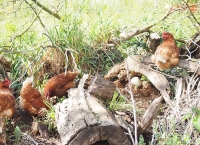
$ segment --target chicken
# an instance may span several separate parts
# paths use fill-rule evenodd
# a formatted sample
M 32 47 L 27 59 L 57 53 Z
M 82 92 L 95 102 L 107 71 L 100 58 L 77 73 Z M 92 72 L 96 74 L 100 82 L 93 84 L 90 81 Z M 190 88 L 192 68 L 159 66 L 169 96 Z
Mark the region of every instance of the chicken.
M 28 112 L 32 115 L 37 115 L 41 116 L 44 115 L 45 112 L 43 112 L 49 108 L 45 105 L 44 101 L 46 100 L 47 102 L 47 99 L 43 96 L 41 94 L 37 89 L 33 88 L 32 84 L 33 80 L 33 76 L 32 76 L 28 78 L 23 82 L 22 90 L 21 88 L 20 95 L 20 104 L 21 108 L 27 111 Z
M 15 112 L 15 99 L 10 89 L 9 90 L 10 80 L 7 78 L 6 78 L 1 82 L 0 83 L 0 115 L 1 117 L 5 117 L 12 118 Z
M 68 93 L 67 92 L 70 88 L 74 88 L 75 87 L 75 83 L 74 81 L 78 73 L 79 72 L 74 72 L 68 71 L 63 73 L 62 73 L 49 79 L 44 86 L 43 91 L 45 95 L 48 99 L 51 97 L 55 96 L 60 97 L 67 96 Z
M 167 32 L 164 32 L 162 35 L 164 42 L 158 46 L 155 52 L 155 54 L 151 56 L 152 63 L 156 63 L 155 64 L 159 69 L 164 70 L 174 67 L 179 64 L 179 59 L 180 51 L 175 42 L 174 38 L 172 34 Z

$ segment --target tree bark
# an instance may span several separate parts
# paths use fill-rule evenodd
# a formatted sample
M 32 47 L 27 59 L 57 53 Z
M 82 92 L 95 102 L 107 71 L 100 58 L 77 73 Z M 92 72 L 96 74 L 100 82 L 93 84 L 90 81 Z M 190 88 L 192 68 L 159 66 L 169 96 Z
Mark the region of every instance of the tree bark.
M 107 141 L 111 145 L 132 145 L 128 137 L 124 132 L 128 132 L 118 124 L 116 119 L 107 108 L 103 105 L 101 101 L 100 101 L 85 90 L 83 88 L 85 81 L 80 81 L 78 88 L 73 88 L 68 91 L 69 98 L 65 100 L 61 103 L 59 103 L 55 106 L 56 110 L 56 122 L 59 134 L 61 138 L 62 144 L 73 145 L 81 144 L 82 145 L 87 145 L 94 144 L 100 141 Z
M 139 123 L 138 129 L 138 133 L 139 135 L 143 133 L 144 133 L 144 132 L 152 123 L 152 122 L 156 117 L 160 110 L 161 101 L 164 99 L 161 97 L 155 99 L 154 100 L 146 111 L 141 120 Z
M 178 65 L 176 66 L 182 68 L 187 69 L 192 72 L 198 73 L 200 76 L 200 65 L 198 63 L 198 59 L 193 59 L 193 61 L 186 60 L 182 59 L 180 59 Z M 142 55 L 132 55 L 131 57 L 138 61 L 139 62 L 146 65 L 152 64 L 151 59 L 150 57 L 146 57 Z
M 112 100 L 114 93 L 116 89 L 116 87 L 114 83 L 110 81 L 104 79 L 101 75 L 97 74 L 96 74 L 93 79 L 92 79 L 90 84 L 88 88 L 88 92 L 94 96 L 100 99 L 105 100 Z

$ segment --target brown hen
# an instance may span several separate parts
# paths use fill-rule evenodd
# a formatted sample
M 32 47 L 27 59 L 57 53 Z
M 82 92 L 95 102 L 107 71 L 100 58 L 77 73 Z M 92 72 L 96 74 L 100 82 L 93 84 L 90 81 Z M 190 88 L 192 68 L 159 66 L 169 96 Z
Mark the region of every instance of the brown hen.
M 154 64 L 155 62 L 155 64 L 159 69 L 164 70 L 174 67 L 179 64 L 179 59 L 180 51 L 175 42 L 174 38 L 172 34 L 167 32 L 164 32 L 162 35 L 163 39 L 164 39 L 163 43 L 158 46 L 156 50 L 154 55 L 152 55 L 151 59 Z
M 1 82 L 0 83 L 0 115 L 1 117 L 5 117 L 12 118 L 15 112 L 15 99 L 10 89 L 9 90 L 10 80 L 6 78 L 4 78 L 6 79 Z
M 55 96 L 60 97 L 67 96 L 68 93 L 67 92 L 70 88 L 74 88 L 75 87 L 75 83 L 74 81 L 78 73 L 79 72 L 74 72 L 68 71 L 64 73 L 62 73 L 49 79 L 44 86 L 43 91 L 45 95 L 48 99 L 51 97 Z
M 43 96 L 41 94 L 37 89 L 33 88 L 32 84 L 33 80 L 33 76 L 28 78 L 23 82 L 22 90 L 21 88 L 20 95 L 20 104 L 21 108 L 22 108 L 28 112 L 32 115 L 37 115 L 41 116 L 44 115 L 45 112 L 42 112 L 46 109 L 48 109 L 49 108 L 45 105 L 44 101 L 47 101 L 47 99 Z

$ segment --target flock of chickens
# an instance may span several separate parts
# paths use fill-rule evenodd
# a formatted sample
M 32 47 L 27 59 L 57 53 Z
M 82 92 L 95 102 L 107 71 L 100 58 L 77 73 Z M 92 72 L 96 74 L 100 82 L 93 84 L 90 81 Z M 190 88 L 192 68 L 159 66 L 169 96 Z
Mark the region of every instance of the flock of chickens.
M 75 83 L 74 81 L 78 73 L 79 72 L 72 72 L 68 71 L 68 72 L 63 73 L 53 77 L 53 78 L 49 79 L 44 86 L 43 91 L 44 96 L 36 89 L 32 86 L 33 78 L 34 77 L 30 77 L 26 79 L 23 83 L 22 90 L 21 88 L 20 95 L 20 105 L 21 107 L 32 115 L 42 115 L 42 109 L 44 108 L 48 109 L 48 108 L 44 102 L 44 100 L 48 101 L 50 97 L 55 96 L 59 97 L 66 96 L 69 89 L 75 87 Z M 158 68 L 162 70 L 167 69 L 174 67 L 178 64 L 179 60 L 180 51 L 175 42 L 174 38 L 172 34 L 165 31 L 162 35 L 164 42 L 157 47 L 157 48 L 154 55 L 152 55 L 151 59 L 153 64 L 154 62 L 155 64 Z M 15 110 L 15 98 L 9 88 L 10 82 L 10 80 L 6 78 L 1 82 L 0 83 L 0 115 L 1 117 L 5 117 L 12 118 L 14 114 Z
M 36 89 L 32 86 L 33 80 L 33 76 L 30 77 L 26 79 L 23 83 L 23 85 L 20 92 L 20 107 L 25 110 L 32 115 L 40 115 L 40 116 L 44 114 L 44 108 L 49 109 L 47 105 L 43 102 L 46 101 L 44 100 L 49 101 L 49 98 L 55 96 L 62 97 L 67 95 L 67 91 L 71 88 L 75 87 L 75 83 L 74 81 L 78 73 L 79 72 L 73 72 L 67 71 L 69 72 L 62 73 L 49 79 L 44 86 L 43 90 L 44 96 Z M 12 118 L 15 112 L 15 98 L 12 93 L 10 89 L 9 90 L 10 80 L 6 78 L 1 82 L 0 83 L 0 117 L 5 117 Z

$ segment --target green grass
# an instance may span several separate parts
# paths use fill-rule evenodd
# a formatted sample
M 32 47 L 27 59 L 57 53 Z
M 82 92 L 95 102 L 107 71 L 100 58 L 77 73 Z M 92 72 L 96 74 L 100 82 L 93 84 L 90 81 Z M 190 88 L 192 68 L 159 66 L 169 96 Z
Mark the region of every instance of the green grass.
M 78 67 L 86 73 L 91 73 L 100 72 L 104 75 L 110 67 L 115 63 L 122 61 L 122 59 L 118 60 L 117 61 L 118 55 L 113 54 L 112 57 L 108 56 L 104 50 L 106 48 L 101 44 L 106 44 L 111 38 L 118 37 L 121 31 L 128 32 L 135 28 L 143 28 L 159 20 L 166 12 L 171 5 L 175 6 L 184 2 L 167 0 L 158 1 L 157 6 L 155 0 L 137 0 L 133 1 L 129 0 L 120 1 L 116 0 L 106 0 L 102 1 L 98 0 L 92 1 L 77 0 L 64 2 L 65 1 L 52 1 L 52 3 L 46 0 L 41 1 L 41 3 L 52 11 L 56 12 L 57 9 L 61 9 L 58 12 L 62 20 L 58 20 L 44 11 L 41 11 L 40 15 L 39 15 L 43 23 L 47 29 L 53 43 L 61 48 L 64 52 L 67 47 L 75 51 L 74 53 Z M 0 46 L 8 46 L 8 48 L 1 48 L 0 50 L 1 54 L 9 58 L 15 68 L 13 74 L 13 80 L 19 76 L 15 74 L 21 75 L 24 73 L 19 71 L 26 61 L 30 61 L 40 53 L 39 55 L 42 55 L 43 51 L 41 53 L 41 46 L 51 45 L 51 41 L 42 33 L 47 33 L 42 26 L 37 18 L 32 25 L 32 21 L 36 17 L 33 12 L 25 2 L 21 1 L 16 1 L 16 3 L 9 2 L 5 0 L 1 0 L 2 4 L 1 6 L 0 15 L 6 17 L 0 21 L 1 27 L 0 32 L 2 36 L 0 39 Z M 194 34 L 196 30 L 188 16 L 190 12 L 186 11 L 181 12 L 177 11 L 169 16 L 169 17 L 152 28 L 152 31 L 160 32 L 161 33 L 165 30 L 172 32 L 176 38 L 187 40 Z M 121 51 L 121 56 L 125 57 L 124 51 L 129 53 L 127 54 L 141 54 L 146 49 L 145 42 L 141 39 L 145 36 L 141 35 L 124 42 L 116 48 Z M 40 8 L 34 4 L 32 5 L 40 13 Z M 196 12 L 194 15 L 199 19 L 200 15 Z M 102 60 L 108 57 L 108 61 L 104 61 Z M 20 64 L 19 70 L 15 67 Z M 14 37 L 22 34 L 24 34 L 20 37 Z M 10 38 L 15 38 L 12 42 Z
M 43 28 L 38 18 L 33 22 L 36 17 L 33 11 L 23 0 L 19 0 L 14 3 L 7 0 L 0 0 L 0 23 L 1 27 L 0 31 L 1 35 L 0 40 L 0 57 L 6 57 L 11 63 L 11 79 L 16 82 L 12 86 L 20 90 L 21 83 L 26 76 L 34 75 L 40 71 L 41 64 L 38 64 L 46 50 L 48 45 L 54 45 L 65 54 L 66 49 L 72 50 L 74 56 L 79 69 L 84 73 L 96 74 L 94 73 L 106 74 L 111 67 L 115 64 L 122 61 L 129 54 L 137 54 L 146 53 L 147 49 L 144 38 L 146 34 L 142 34 L 123 42 L 115 48 L 109 48 L 102 45 L 105 44 L 115 37 L 119 38 L 119 34 L 122 32 L 129 32 L 136 28 L 143 28 L 161 19 L 166 13 L 170 6 L 174 6 L 183 4 L 183 1 L 177 0 L 158 0 L 157 5 L 155 0 L 71 0 L 66 1 L 60 0 L 39 0 L 46 7 L 55 12 L 59 9 L 58 13 L 61 17 L 61 21 L 50 15 L 46 12 L 41 10 L 38 6 L 32 3 L 37 12 L 41 12 L 39 16 L 48 31 Z M 169 31 L 178 39 L 188 40 L 197 31 L 195 27 L 196 23 L 191 21 L 191 14 L 187 10 L 183 11 L 177 11 L 172 14 L 166 19 L 150 29 L 153 31 L 161 33 L 164 31 Z M 115 94 L 108 107 L 111 111 L 115 110 L 126 109 L 132 105 L 126 107 L 126 103 L 124 99 Z M 166 140 L 178 144 L 181 140 L 179 135 L 171 136 L 165 132 L 164 136 Z M 52 123 L 54 111 L 52 108 L 46 120 Z M 199 20 L 200 18 L 199 11 L 193 15 Z M 37 86 L 41 86 L 40 82 L 36 80 Z M 170 127 L 174 129 L 173 122 Z M 62 61 L 66 62 L 66 56 Z M 189 0 L 189 2 L 194 2 L 194 0 Z M 196 120 L 199 122 L 199 116 Z M 49 37 L 43 34 L 46 33 Z M 180 42 L 178 45 L 181 46 Z M 187 136 L 185 140 L 187 141 Z

